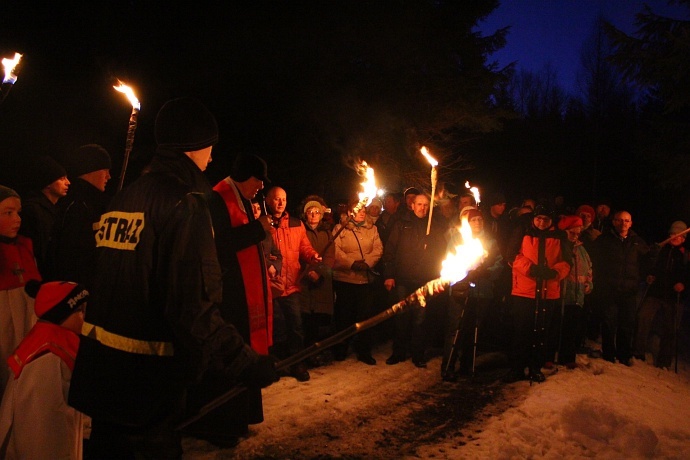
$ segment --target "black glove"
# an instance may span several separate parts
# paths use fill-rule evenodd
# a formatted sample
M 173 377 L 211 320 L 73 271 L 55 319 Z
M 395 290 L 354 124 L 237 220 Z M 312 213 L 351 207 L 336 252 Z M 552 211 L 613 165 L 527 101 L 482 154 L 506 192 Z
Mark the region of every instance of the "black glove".
M 543 267 L 542 272 L 542 278 L 545 280 L 550 280 L 557 279 L 558 277 L 558 271 L 555 270 L 547 267 Z
M 528 273 L 529 277 L 533 278 L 537 279 L 535 278 L 541 277 L 542 273 L 542 267 L 536 264 L 534 264 L 529 267 Z
M 355 271 L 365 271 L 369 270 L 369 267 L 367 263 L 362 260 L 359 260 L 352 263 L 351 269 Z
M 279 380 L 279 376 L 276 367 L 276 361 L 274 357 L 269 355 L 259 355 L 257 361 L 247 367 L 241 376 L 241 379 L 247 386 L 254 387 L 264 388 Z
M 481 267 L 478 268 L 473 270 L 468 271 L 466 278 L 467 282 L 476 282 L 476 281 L 486 277 L 488 272 L 489 271 L 485 268 Z

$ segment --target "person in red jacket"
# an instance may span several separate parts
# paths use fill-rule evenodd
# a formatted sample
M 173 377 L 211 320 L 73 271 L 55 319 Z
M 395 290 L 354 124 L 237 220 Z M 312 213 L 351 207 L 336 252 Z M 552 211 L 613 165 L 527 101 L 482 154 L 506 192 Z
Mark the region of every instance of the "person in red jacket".
M 557 301 L 560 297 L 560 283 L 568 274 L 571 268 L 568 251 L 564 251 L 565 243 L 565 232 L 554 229 L 552 212 L 546 205 L 539 205 L 535 209 L 531 227 L 523 237 L 520 250 L 512 265 L 513 282 L 512 287 L 512 300 L 513 330 L 512 345 L 510 353 L 511 369 L 504 379 L 508 383 L 528 378 L 532 381 L 543 382 L 546 376 L 540 371 L 544 364 L 545 342 L 547 335 L 546 327 L 550 322 L 550 318 Z M 525 375 L 525 368 L 529 368 L 529 374 Z
M 274 315 L 277 323 L 282 313 L 285 339 L 277 340 L 280 330 L 280 324 L 275 324 L 274 333 L 277 353 L 281 359 L 294 354 L 304 349 L 304 335 L 301 316 L 300 293 L 300 280 L 301 262 L 305 264 L 316 264 L 323 260 L 312 246 L 306 234 L 305 226 L 299 218 L 291 217 L 286 210 L 287 202 L 286 191 L 279 187 L 273 187 L 267 192 L 267 205 L 273 221 L 273 227 L 271 231 L 275 245 L 283 256 L 281 275 L 284 291 L 274 299 Z M 290 374 L 300 381 L 308 381 L 310 377 L 305 363 L 301 362 L 291 367 Z

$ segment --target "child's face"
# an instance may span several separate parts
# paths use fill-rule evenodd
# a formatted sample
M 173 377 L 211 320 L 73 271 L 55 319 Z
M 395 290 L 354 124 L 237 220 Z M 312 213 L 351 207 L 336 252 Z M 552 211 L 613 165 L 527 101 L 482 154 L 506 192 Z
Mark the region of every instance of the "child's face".
M 21 218 L 19 214 L 21 210 L 21 200 L 15 197 L 10 197 L 0 202 L 0 235 L 9 238 L 15 238 L 19 230 L 21 222 Z

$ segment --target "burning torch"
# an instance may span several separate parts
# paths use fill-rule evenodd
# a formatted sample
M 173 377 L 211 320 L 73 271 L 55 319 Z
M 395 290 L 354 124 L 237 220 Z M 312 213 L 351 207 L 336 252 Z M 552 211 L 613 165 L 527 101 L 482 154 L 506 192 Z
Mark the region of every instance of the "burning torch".
M 129 158 L 133 145 L 135 130 L 136 132 L 138 114 L 140 110 L 140 103 L 131 88 L 118 80 L 119 86 L 113 86 L 114 89 L 125 94 L 132 106 L 132 110 L 129 121 L 124 158 L 119 180 L 118 191 L 122 190 L 125 175 Z
M 17 80 L 16 69 L 22 57 L 22 54 L 15 52 L 13 59 L 5 58 L 2 59 L 2 64 L 4 68 L 4 73 L 5 75 L 3 79 L 2 85 L 0 89 L 0 105 L 7 96 L 11 90 L 14 84 Z
M 431 192 L 430 205 L 428 217 L 428 222 L 427 226 L 426 235 L 429 235 L 430 231 L 431 224 L 434 204 L 435 193 L 437 182 L 437 169 L 438 161 L 433 158 L 428 152 L 426 147 L 422 146 L 420 150 L 431 166 Z

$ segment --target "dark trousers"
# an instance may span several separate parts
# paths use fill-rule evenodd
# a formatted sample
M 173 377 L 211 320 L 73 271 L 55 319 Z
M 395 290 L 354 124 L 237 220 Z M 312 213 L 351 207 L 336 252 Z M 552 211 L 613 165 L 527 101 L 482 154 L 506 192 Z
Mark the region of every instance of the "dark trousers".
M 576 359 L 576 353 L 583 340 L 585 327 L 585 317 L 583 308 L 576 304 L 565 305 L 561 306 L 560 301 L 556 301 L 549 330 L 549 337 L 547 343 L 547 361 L 556 361 L 556 353 L 558 358 L 557 362 L 561 364 L 574 363 Z M 561 312 L 563 312 L 563 316 L 561 320 Z
M 300 351 L 304 348 L 304 335 L 302 323 L 301 312 L 300 297 L 299 293 L 294 293 L 287 296 L 274 298 L 274 349 L 277 356 L 283 359 Z
M 512 370 L 517 373 L 523 372 L 525 367 L 529 367 L 530 373 L 539 372 L 545 363 L 546 343 L 548 335 L 547 327 L 551 322 L 556 301 L 541 299 L 538 303 L 532 298 L 512 296 L 511 316 L 513 325 L 512 343 L 509 355 Z
M 603 358 L 614 363 L 616 358 L 621 362 L 627 362 L 632 356 L 632 343 L 635 326 L 637 297 L 635 291 L 619 292 L 601 287 L 605 291 L 601 294 L 602 320 L 602 350 Z
M 654 297 L 649 296 L 644 299 L 637 317 L 637 331 L 634 344 L 634 354 L 638 356 L 643 356 L 647 350 L 647 344 L 654 321 L 657 314 L 661 314 L 659 325 L 661 326 L 659 331 L 660 345 L 659 354 L 655 364 L 659 367 L 670 367 L 672 361 L 674 342 L 679 314 L 682 309 L 682 305 L 677 305 L 675 301 L 668 301 Z
M 334 322 L 337 333 L 357 323 L 370 318 L 376 313 L 374 309 L 375 305 L 374 288 L 372 284 L 356 284 L 337 281 L 333 281 L 333 286 L 336 296 L 336 300 L 334 304 Z M 353 339 L 352 344 L 355 351 L 358 355 L 370 355 L 376 327 L 361 332 Z M 349 342 L 345 341 L 335 346 L 334 351 L 342 356 L 346 355 Z
M 427 307 L 422 307 L 416 303 L 407 307 L 407 310 L 395 317 L 395 331 L 393 343 L 393 354 L 402 357 L 407 357 L 411 355 L 414 359 L 424 359 L 427 342 L 424 324 Z M 397 284 L 395 288 L 399 300 L 404 298 L 424 283 L 418 284 L 409 283 L 409 285 Z M 434 298 L 426 300 L 433 303 Z
M 141 428 L 134 428 L 111 423 L 96 419 L 92 419 L 92 429 L 90 439 L 85 445 L 84 459 L 88 460 L 92 459 L 99 460 L 115 459 L 119 460 L 150 459 L 182 459 L 181 435 L 174 429 L 173 416 L 151 427 Z

